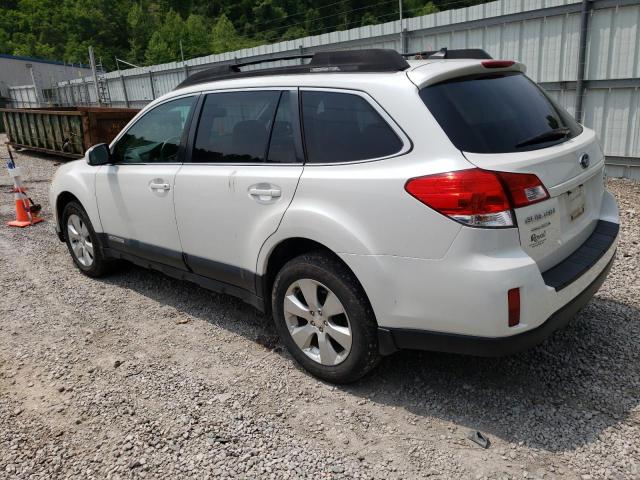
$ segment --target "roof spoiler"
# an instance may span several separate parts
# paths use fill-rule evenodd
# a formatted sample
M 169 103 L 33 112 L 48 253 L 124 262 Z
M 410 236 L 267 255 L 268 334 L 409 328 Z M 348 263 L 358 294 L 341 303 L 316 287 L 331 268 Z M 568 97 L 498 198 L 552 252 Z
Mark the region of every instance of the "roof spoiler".
M 484 49 L 449 49 L 445 47 L 437 51 L 426 51 L 403 54 L 404 57 L 412 57 L 417 60 L 426 59 L 479 59 L 483 60 L 492 58 Z

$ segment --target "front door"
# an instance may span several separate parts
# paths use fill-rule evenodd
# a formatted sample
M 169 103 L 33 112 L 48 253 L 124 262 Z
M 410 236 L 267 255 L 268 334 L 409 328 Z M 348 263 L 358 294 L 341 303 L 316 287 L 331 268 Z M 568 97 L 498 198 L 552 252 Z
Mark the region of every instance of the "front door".
M 251 291 L 255 290 L 255 270 L 259 251 L 266 239 L 275 232 L 294 194 L 303 169 L 302 154 L 297 107 L 297 90 L 270 89 L 214 93 L 206 96 L 199 118 L 190 161 L 186 161 L 176 176 L 175 191 L 176 217 L 187 264 L 196 273 Z
M 112 148 L 114 164 L 100 167 L 96 175 L 96 193 L 100 218 L 108 247 L 173 267 L 184 268 L 181 246 L 175 219 L 174 200 L 174 184 L 176 174 L 180 167 L 184 150 L 185 130 L 197 97 L 187 96 L 165 102 L 155 107 L 138 119 L 116 143 Z

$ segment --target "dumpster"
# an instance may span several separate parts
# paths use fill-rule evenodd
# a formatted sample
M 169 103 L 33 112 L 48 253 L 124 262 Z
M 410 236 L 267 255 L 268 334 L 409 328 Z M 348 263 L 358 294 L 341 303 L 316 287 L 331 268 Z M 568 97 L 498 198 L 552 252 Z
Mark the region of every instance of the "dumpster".
M 88 148 L 98 143 L 109 143 L 134 116 L 140 110 L 127 108 L 85 107 L 70 107 L 66 108 L 52 107 L 54 108 L 20 109 L 4 108 L 0 109 L 9 144 L 15 147 L 44 152 L 56 155 L 74 158 L 82 157 Z

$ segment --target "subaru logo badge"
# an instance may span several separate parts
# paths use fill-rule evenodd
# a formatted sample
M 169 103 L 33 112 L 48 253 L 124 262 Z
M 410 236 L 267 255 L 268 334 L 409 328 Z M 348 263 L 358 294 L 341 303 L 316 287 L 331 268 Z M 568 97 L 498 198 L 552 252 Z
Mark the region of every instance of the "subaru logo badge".
M 585 154 L 582 154 L 579 160 L 580 165 L 583 169 L 587 169 L 589 167 L 590 163 L 590 159 L 588 154 L 587 153 L 583 153 Z

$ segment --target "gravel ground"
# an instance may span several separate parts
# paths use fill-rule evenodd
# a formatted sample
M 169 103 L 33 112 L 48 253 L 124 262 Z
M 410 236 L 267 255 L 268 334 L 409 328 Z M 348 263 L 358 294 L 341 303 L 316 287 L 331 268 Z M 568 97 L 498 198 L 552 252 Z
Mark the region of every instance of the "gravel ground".
M 432 353 L 403 352 L 385 359 L 374 373 L 355 385 L 337 387 L 325 384 L 303 373 L 277 344 L 270 321 L 238 300 L 131 266 L 107 278 L 95 281 L 80 274 L 73 266 L 66 248 L 54 235 L 46 192 L 59 160 L 45 155 L 17 154 L 34 199 L 42 203 L 47 222 L 27 229 L 8 229 L 3 223 L 13 217 L 12 195 L 0 195 L 0 479 L 55 478 L 501 478 L 640 479 L 640 183 L 610 179 L 609 187 L 619 199 L 623 224 L 617 263 L 599 293 L 568 327 L 529 352 L 501 359 L 484 359 Z M 465 439 L 471 430 L 480 430 L 492 440 L 487 451 Z M 4 170 L 0 173 L 0 191 L 7 191 L 10 182 Z

